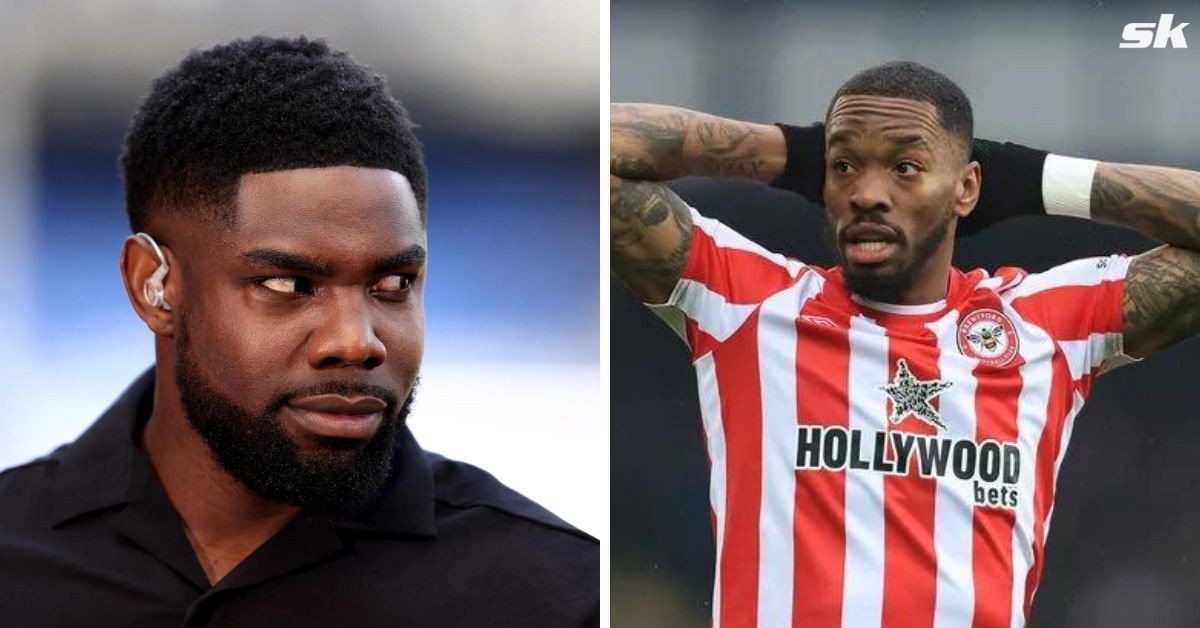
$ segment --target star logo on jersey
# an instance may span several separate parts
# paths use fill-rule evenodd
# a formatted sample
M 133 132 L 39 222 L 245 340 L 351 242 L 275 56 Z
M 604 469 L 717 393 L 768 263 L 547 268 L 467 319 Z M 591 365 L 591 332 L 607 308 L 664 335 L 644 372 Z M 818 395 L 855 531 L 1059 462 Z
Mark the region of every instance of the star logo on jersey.
M 892 412 L 889 418 L 892 423 L 899 423 L 905 418 L 910 415 L 943 430 L 947 429 L 939 414 L 930 401 L 951 386 L 953 382 L 941 380 L 920 380 L 912 374 L 904 357 L 897 360 L 897 367 L 893 382 L 879 387 L 890 397 L 893 405 Z

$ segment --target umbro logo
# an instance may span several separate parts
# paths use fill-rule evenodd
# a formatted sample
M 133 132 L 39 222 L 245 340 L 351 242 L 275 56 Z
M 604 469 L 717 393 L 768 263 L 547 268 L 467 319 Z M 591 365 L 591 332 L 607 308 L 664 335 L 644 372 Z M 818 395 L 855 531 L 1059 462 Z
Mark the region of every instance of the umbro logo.
M 817 326 L 833 329 L 839 329 L 842 327 L 827 317 L 812 315 L 803 315 L 799 318 L 804 321 Z

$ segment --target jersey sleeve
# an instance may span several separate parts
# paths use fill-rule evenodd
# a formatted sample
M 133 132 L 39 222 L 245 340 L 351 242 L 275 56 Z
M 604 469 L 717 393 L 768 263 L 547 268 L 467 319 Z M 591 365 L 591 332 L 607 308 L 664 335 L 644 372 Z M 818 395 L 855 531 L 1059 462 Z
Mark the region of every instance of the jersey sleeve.
M 1073 379 L 1090 386 L 1091 379 L 1100 373 L 1137 360 L 1125 354 L 1123 348 L 1123 292 L 1131 258 L 1123 254 L 1075 260 L 1040 273 L 1030 274 L 1013 289 L 1012 306 L 1025 318 L 1042 326 L 1058 344 L 1067 359 Z
M 801 262 L 768 251 L 717 220 L 705 217 L 689 206 L 693 223 L 691 244 L 681 278 L 664 304 L 646 304 L 695 350 L 705 338 L 721 343 L 740 327 L 754 309 L 768 297 L 792 285 L 807 267 Z

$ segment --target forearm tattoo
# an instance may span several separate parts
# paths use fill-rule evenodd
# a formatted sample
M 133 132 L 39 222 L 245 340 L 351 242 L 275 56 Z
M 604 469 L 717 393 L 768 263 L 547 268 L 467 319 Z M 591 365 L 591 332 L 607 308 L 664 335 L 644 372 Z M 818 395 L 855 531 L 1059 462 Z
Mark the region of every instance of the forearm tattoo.
M 699 165 L 700 172 L 708 176 L 760 178 L 765 166 L 765 161 L 759 151 L 759 134 L 752 125 L 717 120 L 698 120 L 695 125 L 695 131 L 701 147 Z
M 1200 252 L 1172 246 L 1164 246 L 1139 255 L 1132 260 L 1125 282 L 1123 301 L 1125 352 L 1136 357 L 1142 357 L 1200 332 Z
M 613 105 L 611 123 L 613 132 L 612 137 L 610 170 L 612 174 L 629 179 L 663 180 L 680 176 L 684 154 L 687 124 L 684 114 L 673 109 L 655 106 Z
M 1153 239 L 1184 248 L 1200 250 L 1200 173 L 1170 168 L 1121 164 L 1102 163 L 1097 168 L 1091 188 L 1091 214 L 1097 221 L 1129 227 Z
M 780 170 L 786 159 L 786 149 L 781 138 L 770 145 L 766 136 L 773 128 L 718 117 L 678 108 L 659 105 L 613 105 L 611 109 L 611 173 L 626 179 L 667 180 L 685 176 L 737 177 L 764 180 L 775 173 L 768 172 L 769 162 L 776 161 Z
M 632 181 L 611 177 L 610 215 L 611 233 L 611 261 L 613 271 L 642 299 L 651 302 L 665 301 L 680 278 L 690 249 L 692 237 L 692 223 L 688 206 L 664 184 L 641 181 Z

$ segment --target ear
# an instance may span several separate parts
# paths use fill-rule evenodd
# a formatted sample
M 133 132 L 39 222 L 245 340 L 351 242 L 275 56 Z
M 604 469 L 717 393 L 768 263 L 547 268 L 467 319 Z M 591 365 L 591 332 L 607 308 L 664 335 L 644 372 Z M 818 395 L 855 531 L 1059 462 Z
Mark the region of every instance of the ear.
M 147 281 L 161 265 L 156 253 L 148 243 L 136 236 L 130 236 L 123 243 L 119 263 L 121 274 L 127 295 L 134 310 L 152 332 L 162 336 L 173 336 L 175 315 L 180 301 L 178 281 L 179 271 L 175 259 L 168 248 L 160 243 L 160 247 L 166 259 L 169 270 L 162 281 L 164 300 L 173 306 L 172 312 L 151 303 L 146 299 L 144 287 Z
M 981 167 L 977 161 L 971 161 L 964 166 L 956 186 L 954 213 L 960 218 L 966 218 L 974 209 L 979 197 L 982 181 Z

